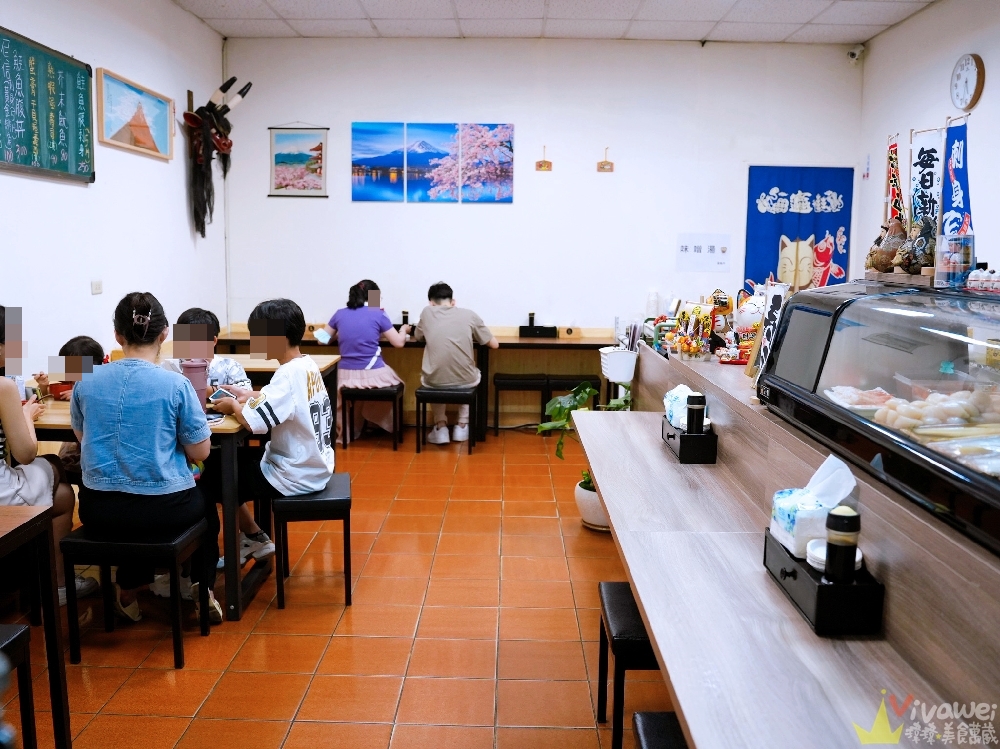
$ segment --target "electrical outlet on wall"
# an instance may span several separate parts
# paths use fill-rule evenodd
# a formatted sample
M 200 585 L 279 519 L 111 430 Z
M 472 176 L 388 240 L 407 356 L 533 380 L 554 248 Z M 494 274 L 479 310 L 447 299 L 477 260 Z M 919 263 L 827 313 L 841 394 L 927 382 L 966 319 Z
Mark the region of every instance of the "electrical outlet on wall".
M 92 280 L 91 283 L 91 291 L 92 295 L 99 295 L 103 293 L 103 284 L 102 280 Z

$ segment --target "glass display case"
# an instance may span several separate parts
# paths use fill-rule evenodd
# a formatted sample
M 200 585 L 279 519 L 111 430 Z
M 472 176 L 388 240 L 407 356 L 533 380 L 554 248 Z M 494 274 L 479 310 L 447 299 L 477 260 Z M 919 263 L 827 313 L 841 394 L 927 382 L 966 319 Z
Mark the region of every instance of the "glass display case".
M 796 293 L 785 305 L 767 362 L 758 381 L 758 395 L 768 408 L 996 553 L 1000 555 L 1000 299 L 996 295 L 925 289 L 890 290 L 882 286 L 846 284 Z

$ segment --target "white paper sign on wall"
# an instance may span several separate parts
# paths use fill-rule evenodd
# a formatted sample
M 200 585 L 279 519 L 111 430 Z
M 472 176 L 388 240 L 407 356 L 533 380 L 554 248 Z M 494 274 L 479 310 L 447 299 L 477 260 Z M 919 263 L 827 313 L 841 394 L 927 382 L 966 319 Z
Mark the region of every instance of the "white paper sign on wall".
M 732 253 L 731 238 L 729 234 L 715 234 L 687 233 L 678 235 L 676 271 L 681 272 L 712 272 L 725 273 L 729 272 L 730 266 L 729 259 Z

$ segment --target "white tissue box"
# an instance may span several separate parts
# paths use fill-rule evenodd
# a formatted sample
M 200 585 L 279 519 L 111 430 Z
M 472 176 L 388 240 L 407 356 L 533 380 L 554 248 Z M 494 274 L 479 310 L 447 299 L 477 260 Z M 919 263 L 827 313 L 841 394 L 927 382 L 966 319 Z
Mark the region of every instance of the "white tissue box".
M 665 412 L 668 422 L 676 429 L 686 430 L 687 404 L 687 396 L 695 392 L 685 385 L 679 385 L 665 394 L 663 399 Z M 707 416 L 707 407 L 705 416 Z
M 808 542 L 814 539 L 826 537 L 825 523 L 830 507 L 818 501 L 809 489 L 784 489 L 774 494 L 770 527 L 771 533 L 794 557 L 806 559 L 806 549 Z
M 841 503 L 846 503 L 857 509 L 856 481 L 849 467 L 831 454 L 810 479 L 806 487 L 780 490 L 773 495 L 770 532 L 792 555 L 800 559 L 805 559 L 807 555 L 807 544 L 813 539 L 826 537 L 826 517 L 831 509 Z

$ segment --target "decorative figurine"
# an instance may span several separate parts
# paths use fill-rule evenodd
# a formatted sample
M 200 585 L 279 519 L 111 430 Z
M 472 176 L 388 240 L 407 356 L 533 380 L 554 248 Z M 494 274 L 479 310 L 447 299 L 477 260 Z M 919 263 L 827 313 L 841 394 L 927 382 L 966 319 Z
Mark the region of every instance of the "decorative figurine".
M 888 224 L 883 226 L 883 232 L 871 247 L 867 256 L 865 265 L 866 269 L 873 269 L 879 272 L 891 272 L 896 253 L 906 240 L 906 232 L 898 218 L 892 218 Z
M 736 342 L 736 335 L 733 331 L 729 331 L 725 335 L 726 344 L 724 348 L 716 351 L 720 362 L 730 364 L 746 364 L 747 360 L 741 358 L 741 353 L 739 347 Z
M 755 287 L 753 296 L 741 289 L 737 296 L 737 308 L 734 314 L 734 329 L 736 336 L 736 341 L 740 351 L 741 359 L 748 360 L 764 315 L 766 304 L 766 284 L 759 284 Z
M 710 298 L 714 307 L 713 312 L 712 329 L 720 338 L 724 338 L 725 334 L 732 329 L 733 323 L 733 316 L 734 306 L 732 297 L 721 290 L 717 289 L 712 294 Z
M 936 227 L 934 219 L 928 216 L 924 216 L 914 223 L 910 233 L 910 237 L 899 249 L 893 259 L 893 264 L 910 274 L 919 274 L 923 267 L 933 267 L 936 241 L 935 233 Z

